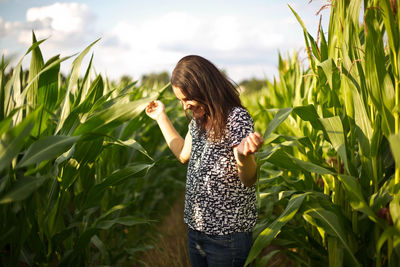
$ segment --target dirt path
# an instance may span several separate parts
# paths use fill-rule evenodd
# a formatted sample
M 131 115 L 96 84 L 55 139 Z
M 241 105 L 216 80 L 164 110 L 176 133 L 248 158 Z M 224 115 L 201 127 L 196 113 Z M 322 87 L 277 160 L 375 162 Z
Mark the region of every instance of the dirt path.
M 180 197 L 179 197 L 171 208 L 168 214 L 160 224 L 158 231 L 154 237 L 154 244 L 156 248 L 145 251 L 142 256 L 139 263 L 134 266 L 147 267 L 189 267 L 190 265 L 187 249 L 187 227 L 183 220 L 184 198 L 184 194 Z M 272 257 L 272 259 L 268 262 L 267 266 L 272 267 L 282 267 L 280 266 L 290 267 L 294 266 L 293 262 L 284 254 L 278 253 Z M 284 248 L 278 246 L 270 245 L 263 249 L 263 250 L 259 257 L 265 256 L 270 252 L 276 250 L 284 250 Z
M 169 213 L 164 219 L 159 228 L 159 234 L 155 238 L 155 244 L 156 248 L 144 252 L 141 258 L 141 266 L 150 267 L 164 267 L 168 266 L 181 267 L 185 267 L 190 266 L 187 250 L 187 227 L 183 220 L 184 194 L 176 200 Z

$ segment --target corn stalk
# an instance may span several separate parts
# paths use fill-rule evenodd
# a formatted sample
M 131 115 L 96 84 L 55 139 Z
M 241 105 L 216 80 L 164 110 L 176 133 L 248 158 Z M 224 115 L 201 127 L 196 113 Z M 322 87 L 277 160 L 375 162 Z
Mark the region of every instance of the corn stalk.
M 363 1 L 338 0 L 332 1 L 328 35 L 326 39 L 323 29 L 319 30 L 320 38 L 314 38 L 307 30 L 300 17 L 292 10 L 304 33 L 310 67 L 296 77 L 280 65 L 280 83 L 268 84 L 265 93 L 270 99 L 259 105 L 262 110 L 254 112 L 270 114 L 257 116 L 269 119 L 265 131 L 265 147 L 258 155 L 261 173 L 259 181 L 261 213 L 265 216 L 258 225 L 255 244 L 246 263 L 255 261 L 265 246 L 284 244 L 278 252 L 283 253 L 298 265 L 319 266 L 397 266 L 400 261 L 400 233 L 398 212 L 399 202 L 398 172 L 400 164 L 400 139 L 398 133 L 399 34 L 398 1 Z M 291 90 L 288 94 L 292 100 L 279 101 L 278 95 L 291 88 L 296 88 L 296 84 L 308 84 L 304 91 Z M 293 196 L 304 193 L 308 194 L 293 212 L 292 203 Z M 282 215 L 290 213 L 291 218 L 282 225 Z M 368 258 L 367 247 L 375 248 L 375 254 Z

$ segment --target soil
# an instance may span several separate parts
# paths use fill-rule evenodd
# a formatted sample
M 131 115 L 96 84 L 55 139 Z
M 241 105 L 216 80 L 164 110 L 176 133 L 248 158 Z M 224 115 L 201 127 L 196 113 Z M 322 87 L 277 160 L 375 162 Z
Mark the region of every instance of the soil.
M 165 217 L 159 227 L 158 233 L 154 235 L 154 244 L 155 248 L 144 252 L 141 258 L 138 266 L 151 267 L 164 267 L 168 266 L 181 267 L 186 267 L 190 266 L 189 258 L 187 250 L 187 227 L 183 220 L 184 199 L 184 195 L 183 195 L 177 199 L 177 200 L 166 217 Z

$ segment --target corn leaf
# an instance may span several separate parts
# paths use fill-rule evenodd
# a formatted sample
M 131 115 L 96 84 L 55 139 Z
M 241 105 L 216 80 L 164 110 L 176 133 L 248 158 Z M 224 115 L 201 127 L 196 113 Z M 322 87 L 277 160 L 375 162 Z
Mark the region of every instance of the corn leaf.
M 44 65 L 44 62 L 42 54 L 40 50 L 39 46 L 38 46 L 32 49 L 32 55 L 31 59 L 28 79 L 28 83 L 30 83 L 30 87 L 24 90 L 28 90 L 27 101 L 29 107 L 36 108 L 37 101 L 38 87 L 38 79 L 34 79 L 35 76 L 40 72 Z M 37 41 L 34 33 L 32 30 L 32 43 L 37 43 Z
M 1 136 L 0 143 L 0 171 L 1 171 L 8 167 L 15 156 L 17 156 L 21 149 L 25 143 L 25 139 L 28 137 L 35 125 L 35 122 L 40 111 L 40 109 L 38 109 L 26 117 L 21 123 L 14 127 L 10 129 Z
M 293 109 L 291 108 L 285 108 L 278 110 L 273 120 L 269 123 L 267 128 L 264 134 L 264 139 L 268 138 L 271 133 L 289 116 Z
M 79 136 L 49 136 L 39 139 L 41 140 L 36 141 L 30 146 L 26 152 L 23 157 L 17 165 L 18 168 L 24 167 L 33 164 L 37 164 L 43 161 L 54 159 L 65 152 L 69 150 L 74 143 L 81 137 Z
M 17 201 L 21 201 L 27 198 L 28 197 L 40 187 L 48 178 L 47 176 L 42 176 L 40 177 L 25 177 L 18 179 L 18 180 L 4 195 L 0 197 L 0 205 L 3 204 L 7 204 L 12 203 Z
M 393 134 L 389 136 L 389 140 L 391 151 L 395 160 L 396 164 L 397 167 L 400 168 L 400 134 L 395 135 Z
M 307 193 L 303 194 L 296 194 L 291 197 L 285 209 L 281 215 L 265 229 L 262 231 L 256 239 L 250 251 L 246 261 L 245 266 L 249 264 L 259 255 L 263 248 L 265 248 L 272 240 L 274 238 L 278 235 L 282 227 L 292 219 L 296 215 L 302 204 L 304 200 L 307 195 Z
M 113 142 L 106 142 L 105 145 L 117 145 L 125 147 L 133 148 L 133 149 L 137 150 L 146 156 L 150 159 L 153 160 L 152 158 L 143 147 L 142 145 L 135 140 L 134 139 L 130 139 L 125 141 L 117 140 Z
M 346 152 L 346 148 L 343 128 L 342 123 L 339 117 L 335 117 L 325 118 L 321 118 L 320 120 L 327 134 L 332 145 L 336 151 L 343 161 L 346 169 L 349 171 L 349 166 Z
M 332 211 L 322 207 L 318 202 L 307 202 L 304 208 L 304 213 L 312 217 L 313 217 L 315 223 L 330 235 L 337 238 L 341 243 L 345 249 L 348 254 L 351 261 L 351 266 L 361 266 L 350 248 L 348 244 L 347 237 L 349 233 L 345 231 L 345 227 L 343 226 L 342 217 L 338 214 Z
M 335 173 L 319 165 L 313 163 L 309 161 L 304 161 L 291 156 L 292 160 L 299 166 L 305 170 L 312 173 L 315 173 L 323 175 L 324 174 L 329 174 L 333 175 Z
M 102 220 L 98 222 L 95 226 L 97 228 L 105 230 L 110 228 L 114 225 L 116 224 L 120 224 L 128 226 L 130 226 L 138 224 L 148 223 L 150 221 L 147 219 L 145 219 L 132 216 L 128 216 L 124 217 L 120 217 L 110 220 Z
M 269 162 L 277 166 L 277 167 L 285 169 L 294 171 L 295 170 L 299 171 L 303 169 L 293 162 L 292 158 L 289 154 L 284 151 L 284 148 L 275 148 L 268 156 L 264 158 L 264 160 Z
M 120 104 L 121 103 L 116 103 L 108 108 L 101 111 L 95 114 L 82 124 L 78 126 L 73 135 L 80 135 L 86 133 L 107 133 L 114 129 L 115 126 L 120 124 L 133 118 L 141 113 L 147 105 L 153 99 L 149 98 L 143 98 L 145 99 L 138 100 L 131 102 Z
M 366 12 L 366 16 L 365 20 L 367 28 L 366 41 L 366 50 L 369 52 L 365 54 L 365 74 L 366 82 L 372 101 L 382 116 L 382 125 L 385 136 L 389 136 L 389 134 L 394 132 L 394 120 L 393 116 L 388 109 L 391 105 L 391 100 L 383 97 L 383 92 L 385 88 L 384 80 L 386 72 L 384 48 L 382 39 L 380 35 L 380 28 L 376 10 L 372 9 L 368 9 Z
M 70 95 L 75 96 L 77 89 L 78 84 L 78 80 L 80 72 L 81 64 L 83 59 L 89 51 L 92 46 L 101 39 L 98 39 L 92 43 L 82 51 L 74 61 L 71 66 L 71 73 L 69 81 L 67 90 L 65 94 L 64 100 L 62 106 L 61 112 L 56 131 L 57 132 L 61 129 L 64 123 L 70 112 L 71 107 L 72 103 L 70 101 Z
M 89 190 L 87 199 L 86 203 L 86 207 L 90 207 L 95 205 L 98 203 L 98 199 L 102 197 L 103 192 L 109 187 L 119 185 L 125 182 L 129 179 L 136 177 L 135 175 L 146 169 L 150 169 L 154 164 L 143 164 L 138 163 L 134 164 L 131 164 L 126 167 L 115 172 L 109 176 L 105 178 L 102 182 L 94 186 Z
M 301 119 L 305 121 L 309 121 L 316 130 L 323 130 L 323 127 L 319 120 L 320 117 L 319 116 L 316 110 L 314 105 L 310 104 L 311 105 L 307 105 L 295 107 L 293 108 L 293 112 L 298 115 Z
M 394 18 L 392 11 L 390 7 L 389 0 L 379 0 L 379 5 L 382 9 L 382 16 L 387 34 L 387 35 L 389 46 L 391 50 L 394 55 L 398 54 L 399 50 L 399 33 L 395 23 Z M 395 57 L 394 60 L 396 60 Z
M 377 253 L 380 253 L 382 247 L 387 240 L 396 236 L 399 237 L 400 235 L 400 230 L 392 226 L 386 226 L 383 233 L 380 236 L 376 245 L 376 249 Z
M 377 223 L 380 223 L 376 215 L 373 211 L 368 205 L 363 196 L 361 187 L 358 181 L 354 177 L 347 175 L 339 175 L 338 177 L 342 182 L 344 186 L 346 192 L 349 199 L 350 204 L 352 207 L 354 209 L 364 213 L 372 220 Z

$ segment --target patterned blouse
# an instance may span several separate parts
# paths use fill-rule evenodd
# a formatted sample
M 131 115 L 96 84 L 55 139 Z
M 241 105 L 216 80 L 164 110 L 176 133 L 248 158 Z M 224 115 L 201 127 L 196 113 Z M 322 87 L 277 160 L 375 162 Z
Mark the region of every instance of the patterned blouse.
M 251 231 L 256 222 L 257 214 L 257 206 L 255 192 L 255 186 L 247 187 L 243 185 L 238 176 L 237 164 L 233 152 L 233 147 L 237 145 L 254 130 L 253 122 L 248 112 L 244 108 L 236 107 L 229 112 L 224 137 L 217 142 L 206 139 L 206 133 L 199 134 L 200 129 L 193 119 L 189 125 L 189 130 L 192 137 L 192 148 L 187 173 L 185 207 L 184 210 L 184 221 L 188 224 L 189 228 L 213 235 L 221 235 L 239 232 L 246 232 Z

